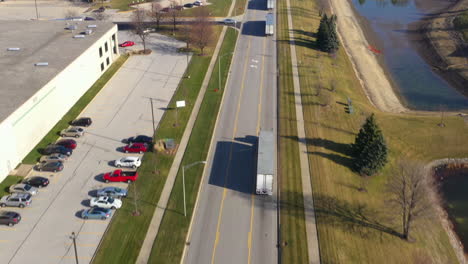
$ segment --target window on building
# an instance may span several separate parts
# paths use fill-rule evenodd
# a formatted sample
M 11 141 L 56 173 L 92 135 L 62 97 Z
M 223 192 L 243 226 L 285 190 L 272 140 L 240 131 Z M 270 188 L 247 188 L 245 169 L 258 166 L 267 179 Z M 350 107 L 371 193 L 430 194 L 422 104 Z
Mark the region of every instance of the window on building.
M 105 45 L 105 52 L 109 51 L 108 50 L 108 44 L 106 40 Z
M 101 63 L 101 71 L 104 71 L 104 63 Z
M 100 47 L 99 50 L 99 56 L 102 57 L 103 55 L 102 47 Z
M 110 64 L 110 60 L 108 56 L 106 59 L 107 66 L 108 65 Z
M 113 50 L 114 54 L 117 54 L 117 49 L 114 45 Z

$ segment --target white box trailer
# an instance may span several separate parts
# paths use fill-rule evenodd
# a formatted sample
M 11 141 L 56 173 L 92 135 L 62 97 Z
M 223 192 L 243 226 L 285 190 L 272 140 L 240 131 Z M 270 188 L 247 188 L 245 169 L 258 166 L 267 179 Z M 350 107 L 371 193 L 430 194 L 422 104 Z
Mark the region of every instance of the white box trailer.
M 256 184 L 256 194 L 265 195 L 272 195 L 273 193 L 274 168 L 275 160 L 275 140 L 273 131 L 265 130 L 261 130 L 259 134 L 258 145 L 257 175 Z
M 267 0 L 267 9 L 269 10 L 273 10 L 275 5 L 275 1 L 274 3 L 275 0 Z
M 274 18 L 272 13 L 268 13 L 266 16 L 265 34 L 265 35 L 269 36 L 274 34 Z

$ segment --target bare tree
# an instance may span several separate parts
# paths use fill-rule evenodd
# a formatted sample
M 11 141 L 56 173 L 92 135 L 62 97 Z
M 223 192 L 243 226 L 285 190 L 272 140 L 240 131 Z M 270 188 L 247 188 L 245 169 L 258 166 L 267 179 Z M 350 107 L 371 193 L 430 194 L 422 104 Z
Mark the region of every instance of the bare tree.
M 171 0 L 170 3 L 168 15 L 170 18 L 172 22 L 173 26 L 173 32 L 172 34 L 174 35 L 176 30 L 176 26 L 179 20 L 180 15 L 178 2 L 175 0 Z
M 202 56 L 204 53 L 204 48 L 211 44 L 213 40 L 213 28 L 209 14 L 208 10 L 205 8 L 197 8 L 195 14 L 195 18 L 193 22 L 193 26 L 191 32 L 191 43 L 200 49 Z
M 151 5 L 151 10 L 149 13 L 149 15 L 153 23 L 156 25 L 156 29 L 159 30 L 160 28 L 160 23 L 164 20 L 165 16 L 165 12 L 162 11 L 163 7 L 162 6 L 159 2 L 154 1 Z
M 109 17 L 106 13 L 102 12 L 96 12 L 94 13 L 93 13 L 92 17 L 99 21 L 103 21 L 108 19 Z
M 432 178 L 426 175 L 428 172 L 422 163 L 405 158 L 403 158 L 398 161 L 397 166 L 392 175 L 390 175 L 386 186 L 389 197 L 387 201 L 391 207 L 398 211 L 401 217 L 403 231 L 401 236 L 408 241 L 410 233 L 415 222 L 419 219 L 429 216 L 432 210 L 430 195 L 430 186 L 432 183 Z
M 146 50 L 146 39 L 148 35 L 148 32 L 146 31 L 145 22 L 147 15 L 146 11 L 142 9 L 138 8 L 133 13 L 131 22 L 133 27 L 132 31 L 135 35 L 139 36 L 143 43 L 144 53 Z

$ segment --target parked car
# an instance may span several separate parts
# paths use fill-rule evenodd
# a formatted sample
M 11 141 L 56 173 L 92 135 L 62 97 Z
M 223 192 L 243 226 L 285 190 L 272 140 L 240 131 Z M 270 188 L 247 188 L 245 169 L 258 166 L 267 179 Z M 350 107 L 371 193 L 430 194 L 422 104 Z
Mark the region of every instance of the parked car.
M 92 17 L 85 17 L 85 19 L 83 20 L 88 21 L 95 21 L 96 19 Z
M 69 156 L 72 154 L 73 150 L 60 145 L 50 144 L 52 145 L 48 145 L 42 152 L 42 154 L 47 155 L 53 154 L 56 153 L 63 154 Z
M 232 24 L 236 24 L 236 20 L 227 18 L 228 19 L 225 19 L 221 22 L 224 24 L 228 25 Z
M 49 155 L 45 156 L 42 156 L 40 160 L 41 163 L 54 161 L 58 161 L 62 162 L 62 163 L 68 159 L 68 156 L 63 154 L 57 153 Z
M 87 127 L 91 125 L 92 123 L 92 119 L 88 117 L 82 117 L 75 120 L 70 123 L 73 126 L 82 126 Z
M 201 6 L 204 4 L 200 1 L 196 1 L 192 4 L 194 5 L 197 6 Z
M 77 138 L 82 136 L 84 133 L 84 129 L 79 127 L 70 127 L 72 128 L 65 129 L 61 131 L 60 135 L 63 137 L 73 137 Z
M 102 197 L 93 198 L 91 199 L 90 204 L 91 207 L 108 208 L 113 209 L 117 209 L 121 208 L 122 204 L 122 202 L 120 199 L 107 196 L 100 196 Z
M 3 207 L 7 206 L 14 207 L 18 207 L 23 208 L 30 205 L 32 201 L 32 197 L 30 194 L 24 193 L 14 193 L 9 195 L 3 196 L 0 200 L 0 206 Z
M 103 178 L 106 183 L 111 182 L 129 182 L 127 183 L 133 182 L 138 178 L 138 174 L 137 171 L 124 171 L 120 169 L 116 170 L 112 171 L 114 172 L 109 172 L 104 174 Z
M 123 47 L 128 47 L 133 46 L 136 44 L 132 41 L 126 41 L 122 43 L 118 46 Z
M 84 210 L 81 215 L 82 218 L 85 219 L 100 219 L 105 220 L 111 216 L 111 209 L 101 208 L 93 208 L 85 210 Z
M 185 8 L 191 8 L 195 5 L 191 3 L 187 3 L 183 5 Z
M 21 182 L 38 188 L 46 187 L 50 183 L 48 179 L 44 177 L 36 176 L 28 178 L 27 178 Z
M 35 195 L 38 193 L 38 189 L 37 188 L 27 184 L 21 183 L 13 185 L 9 188 L 10 193 L 28 193 L 34 196 Z
M 169 12 L 170 10 L 170 8 L 168 7 L 161 9 L 161 12 Z
M 51 162 L 47 162 L 36 165 L 35 169 L 39 171 L 44 171 L 55 172 L 62 171 L 64 167 L 62 162 L 58 161 L 53 161 Z
M 152 144 L 153 142 L 153 138 L 148 136 L 143 135 L 139 135 L 137 136 L 128 138 L 126 141 L 126 143 L 143 143 Z
M 135 169 L 141 165 L 141 161 L 140 157 L 125 157 L 114 161 L 114 165 L 117 167 L 130 167 Z
M 19 223 L 21 219 L 21 218 L 20 214 L 15 212 L 9 211 L 1 211 L 0 214 L 0 224 L 2 224 L 10 226 L 10 227 L 15 225 Z
M 131 143 L 124 147 L 124 149 L 123 149 L 125 153 L 142 153 L 147 151 L 148 149 L 148 145 L 145 143 Z
M 110 186 L 111 187 L 106 187 L 98 190 L 97 192 L 97 196 L 105 196 L 121 198 L 122 197 L 126 197 L 127 195 L 127 190 L 121 188 Z
M 77 145 L 77 142 L 75 140 L 71 139 L 62 139 L 60 140 L 59 140 L 54 144 L 59 145 L 60 145 L 70 149 L 75 149 Z

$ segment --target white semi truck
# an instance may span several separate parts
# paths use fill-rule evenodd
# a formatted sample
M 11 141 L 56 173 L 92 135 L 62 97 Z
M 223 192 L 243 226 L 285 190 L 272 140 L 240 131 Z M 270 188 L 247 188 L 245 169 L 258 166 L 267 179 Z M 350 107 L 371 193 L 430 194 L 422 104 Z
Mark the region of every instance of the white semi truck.
M 274 20 L 273 13 L 268 13 L 266 16 L 265 34 L 265 35 L 269 36 L 274 34 Z
M 257 175 L 256 184 L 256 194 L 263 195 L 272 195 L 273 193 L 274 172 L 275 172 L 274 166 L 275 162 L 275 140 L 273 131 L 265 130 L 261 130 L 259 134 L 258 145 Z

